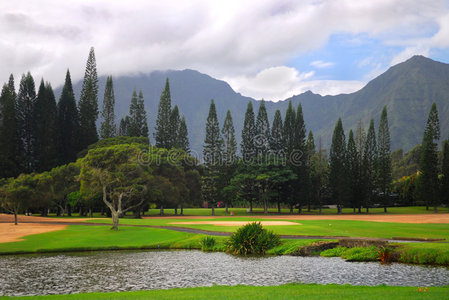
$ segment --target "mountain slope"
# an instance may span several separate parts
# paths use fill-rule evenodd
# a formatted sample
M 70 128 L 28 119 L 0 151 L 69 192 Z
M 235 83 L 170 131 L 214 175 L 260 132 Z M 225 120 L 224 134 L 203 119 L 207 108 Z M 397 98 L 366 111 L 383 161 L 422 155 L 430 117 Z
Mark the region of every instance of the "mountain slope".
M 425 124 L 432 102 L 436 101 L 440 116 L 442 138 L 448 138 L 449 130 L 449 65 L 420 56 L 415 56 L 410 59 L 393 67 L 367 84 L 364 88 L 354 93 L 334 96 L 323 96 L 307 92 L 279 102 L 267 102 L 267 110 L 271 122 L 276 109 L 280 109 L 284 115 L 290 99 L 296 107 L 301 101 L 307 130 L 313 130 L 316 142 L 321 135 L 325 147 L 329 146 L 334 126 L 339 117 L 342 117 L 345 130 L 354 129 L 360 119 L 368 126 L 370 117 L 375 118 L 377 128 L 382 107 L 387 104 L 393 149 L 400 148 L 407 150 L 421 142 Z M 150 127 L 150 135 L 153 136 L 159 98 L 167 77 L 170 79 L 172 105 L 177 104 L 186 118 L 192 149 L 201 154 L 204 137 L 205 126 L 210 100 L 214 98 L 221 127 L 227 110 L 231 110 L 235 125 L 237 141 L 239 142 L 247 102 L 252 101 L 257 114 L 258 101 L 235 92 L 227 83 L 192 70 L 181 71 L 157 71 L 146 75 L 124 76 L 113 78 L 116 101 L 116 110 L 117 120 L 127 114 L 132 93 L 134 87 L 143 91 Z M 102 102 L 105 81 L 105 77 L 100 77 L 99 101 Z M 77 99 L 79 99 L 81 81 L 73 84 Z M 60 89 L 55 92 L 59 97 Z

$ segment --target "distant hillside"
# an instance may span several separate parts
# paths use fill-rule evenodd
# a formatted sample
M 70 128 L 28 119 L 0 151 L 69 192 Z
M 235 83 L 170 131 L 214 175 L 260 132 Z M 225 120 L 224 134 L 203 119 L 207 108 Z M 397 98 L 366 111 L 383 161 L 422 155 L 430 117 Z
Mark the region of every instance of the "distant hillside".
M 360 118 L 367 127 L 370 118 L 374 116 L 377 128 L 382 107 L 387 104 L 393 149 L 402 148 L 406 151 L 421 141 L 427 115 L 432 103 L 436 101 L 439 112 L 443 138 L 448 138 L 449 130 L 449 65 L 431 60 L 422 56 L 415 56 L 410 59 L 391 68 L 370 82 L 363 88 L 355 93 L 332 96 L 323 96 L 307 92 L 279 102 L 267 102 L 267 108 L 271 123 L 275 109 L 281 109 L 284 115 L 289 99 L 295 106 L 302 103 L 307 130 L 313 130 L 316 140 L 321 135 L 325 145 L 329 146 L 334 126 L 339 117 L 342 117 L 344 128 L 348 132 L 350 128 L 355 128 Z M 227 83 L 193 70 L 182 71 L 156 71 L 147 75 L 123 76 L 114 78 L 114 87 L 116 99 L 116 113 L 119 119 L 127 113 L 132 92 L 135 87 L 143 92 L 149 119 L 151 139 L 153 136 L 159 98 L 167 76 L 170 80 L 173 105 L 177 104 L 186 118 L 192 148 L 201 154 L 204 137 L 205 126 L 210 100 L 214 98 L 221 126 L 227 109 L 231 110 L 239 143 L 247 101 L 252 101 L 257 114 L 258 101 L 235 92 Z M 101 77 L 99 101 L 102 102 L 105 81 L 105 77 Z M 78 100 L 82 82 L 76 82 L 74 88 Z M 55 92 L 59 98 L 60 89 Z

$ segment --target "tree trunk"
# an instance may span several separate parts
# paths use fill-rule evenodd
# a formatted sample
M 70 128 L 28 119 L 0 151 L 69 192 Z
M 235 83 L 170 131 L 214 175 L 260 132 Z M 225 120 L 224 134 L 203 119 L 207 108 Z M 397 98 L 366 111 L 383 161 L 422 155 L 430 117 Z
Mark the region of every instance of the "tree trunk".
M 290 214 L 293 214 L 293 205 L 290 205 Z
M 267 200 L 265 198 L 264 203 L 264 214 L 268 214 Z
M 58 217 L 61 216 L 61 210 L 59 206 L 57 208 L 57 213 L 56 214 Z
M 385 204 L 384 209 L 384 213 L 387 213 L 387 206 Z
M 279 215 L 281 212 L 281 208 L 279 200 L 277 203 L 278 211 Z
M 183 213 L 183 206 L 181 206 L 181 214 L 180 212 L 181 216 L 185 215 Z
M 353 210 L 354 215 L 356 212 L 356 207 L 354 205 Z
M 429 205 L 430 204 L 426 203 L 426 210 L 429 210 Z
M 175 215 L 178 215 L 178 209 L 179 208 L 175 207 L 174 212 Z
M 298 208 L 298 214 L 302 214 L 302 205 L 300 204 Z
M 105 215 L 104 214 L 104 207 L 102 207 L 101 210 L 101 216 Z
M 160 216 L 163 216 L 164 214 L 164 210 L 162 204 L 160 207 Z
M 80 207 L 79 214 L 80 217 L 82 217 L 83 213 L 83 209 L 84 208 Z
M 212 208 L 212 216 L 215 216 L 215 208 L 213 204 L 211 208 Z
M 92 218 L 93 216 L 92 208 L 89 208 L 89 217 Z
M 228 204 L 226 201 L 225 206 L 225 214 L 228 214 Z
M 253 204 L 251 199 L 250 204 L 250 213 L 253 213 Z
M 341 214 L 342 213 L 342 209 L 341 205 L 337 205 L 338 214 Z
M 366 209 L 366 213 L 369 213 L 369 207 L 367 205 Z
M 18 225 L 18 220 L 17 211 L 14 211 L 14 224 L 17 225 Z
M 111 212 L 112 216 L 113 227 L 110 229 L 114 230 L 118 230 L 119 220 L 119 212 L 117 211 L 113 211 Z
M 71 206 L 69 205 L 67 205 L 67 214 L 68 216 L 72 216 L 71 211 Z
M 361 213 L 361 209 L 362 209 L 360 205 L 358 208 L 358 213 L 360 214 Z
M 437 213 L 438 212 L 437 207 L 435 204 L 434 209 L 434 213 Z

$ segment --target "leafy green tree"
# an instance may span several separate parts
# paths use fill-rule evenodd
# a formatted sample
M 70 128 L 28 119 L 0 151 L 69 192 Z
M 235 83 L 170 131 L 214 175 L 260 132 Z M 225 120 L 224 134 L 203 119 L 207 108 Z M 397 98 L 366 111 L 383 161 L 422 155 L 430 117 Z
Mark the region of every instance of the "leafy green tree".
M 242 140 L 240 146 L 241 147 L 242 159 L 245 161 L 251 161 L 256 155 L 254 142 L 255 130 L 255 118 L 252 104 L 249 100 L 247 107 L 245 115 L 244 123 L 242 131 Z
M 369 212 L 369 207 L 372 203 L 376 195 L 375 187 L 377 186 L 377 168 L 378 156 L 376 142 L 376 138 L 374 126 L 374 121 L 375 120 L 371 119 L 366 140 L 364 152 L 363 168 L 364 172 L 363 175 L 364 181 L 364 185 L 366 197 L 366 202 L 365 204 L 367 212 Z
M 440 189 L 441 193 L 441 200 L 443 200 L 446 205 L 449 205 L 449 141 L 445 140 L 443 143 L 443 153 L 442 172 L 442 176 Z
M 270 144 L 271 137 L 270 126 L 264 100 L 261 100 L 260 104 L 255 125 L 255 132 L 254 143 L 256 155 L 262 155 L 264 158 L 270 149 Z
M 105 92 L 104 93 L 103 108 L 102 113 L 103 121 L 100 128 L 100 136 L 102 139 L 114 137 L 116 132 L 115 117 L 114 111 L 115 107 L 115 100 L 113 84 L 112 76 L 108 76 L 106 80 Z
M 85 73 L 79 102 L 80 136 L 80 148 L 85 149 L 89 145 L 98 141 L 98 135 L 96 126 L 96 122 L 98 118 L 99 111 L 98 106 L 98 83 L 95 54 L 93 46 L 91 47 L 86 65 Z
M 156 147 L 170 149 L 172 145 L 171 146 L 170 139 L 170 124 L 171 104 L 171 100 L 169 80 L 167 77 L 165 87 L 161 95 L 158 109 L 158 113 L 156 121 L 156 126 L 154 135 L 156 142 Z
M 54 168 L 48 173 L 51 177 L 51 182 L 49 186 L 49 189 L 54 200 L 54 205 L 56 205 L 58 209 L 58 215 L 62 214 L 63 217 L 66 211 L 70 217 L 71 213 L 71 209 L 72 209 L 68 195 L 74 192 L 79 191 L 80 187 L 80 183 L 77 179 L 80 174 L 80 163 L 76 162 L 77 163 L 71 163 Z
M 36 101 L 34 107 L 34 146 L 35 170 L 39 172 L 47 171 L 54 167 L 58 164 L 58 123 L 56 102 L 52 87 L 48 82 L 46 85 L 42 79 L 39 89 Z
M 30 185 L 31 176 L 22 174 L 16 179 L 11 178 L 4 180 L 2 185 L 0 187 L 0 204 L 2 208 L 9 212 L 14 214 L 14 224 L 18 226 L 18 220 L 17 215 L 22 211 L 28 208 L 30 199 L 33 193 L 33 190 Z
M 422 145 L 422 151 L 420 165 L 420 171 L 421 173 L 418 180 L 418 192 L 422 200 L 426 201 L 427 210 L 430 205 L 434 205 L 434 212 L 437 212 L 437 207 L 439 203 L 438 186 L 438 146 L 437 142 L 440 137 L 440 133 L 439 120 L 437 108 L 435 103 L 433 103 L 427 121 L 426 127 L 424 133 Z
M 334 129 L 330 151 L 330 169 L 329 180 L 332 193 L 333 200 L 337 202 L 338 213 L 342 213 L 342 206 L 346 199 L 347 192 L 347 188 L 346 155 L 346 147 L 345 136 L 341 119 L 340 117 Z
M 284 153 L 284 149 L 283 130 L 283 125 L 282 118 L 280 110 L 276 110 L 274 117 L 273 122 L 271 129 L 271 139 L 270 146 L 271 152 L 275 155 L 280 156 Z
M 15 177 L 19 174 L 20 171 L 18 159 L 19 147 L 19 143 L 16 113 L 16 104 L 14 87 L 5 84 L 2 89 L 0 100 L 0 114 L 1 118 L 0 127 L 0 178 Z
M 18 128 L 20 143 L 20 160 L 23 172 L 31 173 L 35 169 L 34 149 L 35 144 L 34 127 L 35 123 L 34 114 L 36 99 L 35 83 L 29 71 L 27 74 L 22 76 L 17 101 L 17 112 Z
M 384 211 L 386 214 L 390 190 L 391 192 L 392 174 L 391 151 L 390 146 L 390 137 L 388 121 L 386 105 L 382 111 L 378 133 L 378 174 L 377 178 L 380 191 L 383 197 Z
M 145 145 L 131 144 L 124 144 L 107 147 L 91 149 L 86 156 L 81 162 L 81 172 L 80 176 L 81 188 L 81 194 L 85 197 L 89 197 L 98 193 L 102 193 L 102 199 L 106 206 L 110 209 L 112 217 L 113 225 L 111 229 L 118 230 L 119 220 L 120 216 L 138 206 L 142 205 L 146 199 L 142 196 L 147 192 L 148 187 L 148 183 L 151 179 L 151 175 L 146 165 L 141 163 L 139 159 L 146 147 Z M 140 199 L 136 204 L 135 199 Z
M 181 119 L 177 144 L 177 148 L 184 150 L 186 153 L 190 153 L 190 145 L 188 135 L 188 131 L 184 115 L 183 115 Z
M 179 135 L 181 119 L 180 120 L 179 110 L 177 105 L 175 105 L 171 112 L 170 117 L 170 136 L 169 134 L 170 139 L 170 143 L 171 147 L 179 148 Z
M 74 94 L 69 70 L 67 70 L 65 81 L 57 107 L 58 126 L 59 134 L 58 133 L 59 159 L 61 164 L 65 164 L 69 162 L 73 162 L 76 158 L 76 154 L 80 149 L 79 138 L 80 130 L 78 109 L 77 108 Z
M 219 188 L 219 173 L 222 162 L 223 146 L 223 140 L 220 133 L 218 118 L 217 117 L 215 105 L 213 99 L 211 102 L 206 125 L 206 134 L 203 149 L 203 155 L 205 170 L 205 174 L 203 180 L 203 197 L 212 205 L 212 215 L 215 215 L 215 207 L 219 194 L 218 186 Z
M 221 176 L 221 186 L 223 186 L 222 193 L 222 198 L 225 204 L 225 209 L 226 215 L 228 212 L 228 207 L 231 203 L 233 199 L 233 195 L 228 192 L 233 189 L 223 189 L 229 186 L 237 166 L 237 146 L 235 138 L 235 132 L 232 117 L 230 110 L 228 110 L 226 116 L 221 133 L 223 138 L 223 154 L 222 158 L 223 160 Z

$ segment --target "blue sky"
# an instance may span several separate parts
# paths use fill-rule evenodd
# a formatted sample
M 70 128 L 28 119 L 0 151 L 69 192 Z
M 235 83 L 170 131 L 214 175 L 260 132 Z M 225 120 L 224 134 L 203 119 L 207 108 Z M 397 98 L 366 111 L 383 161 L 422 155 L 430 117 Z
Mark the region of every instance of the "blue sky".
M 393 65 L 419 54 L 444 62 L 449 63 L 449 1 L 445 0 L 261 0 L 235 0 L 219 1 L 199 0 L 181 1 L 132 0 L 126 1 L 94 0 L 48 0 L 34 1 L 0 1 L 0 80 L 7 81 L 11 72 L 18 78 L 29 70 L 38 82 L 42 77 L 56 86 L 62 84 L 68 67 L 74 81 L 82 78 L 87 55 L 91 46 L 95 47 L 99 74 L 116 76 L 151 72 L 155 70 L 193 69 L 226 81 L 239 93 L 256 98 L 277 101 L 309 90 L 323 95 L 354 92 Z

